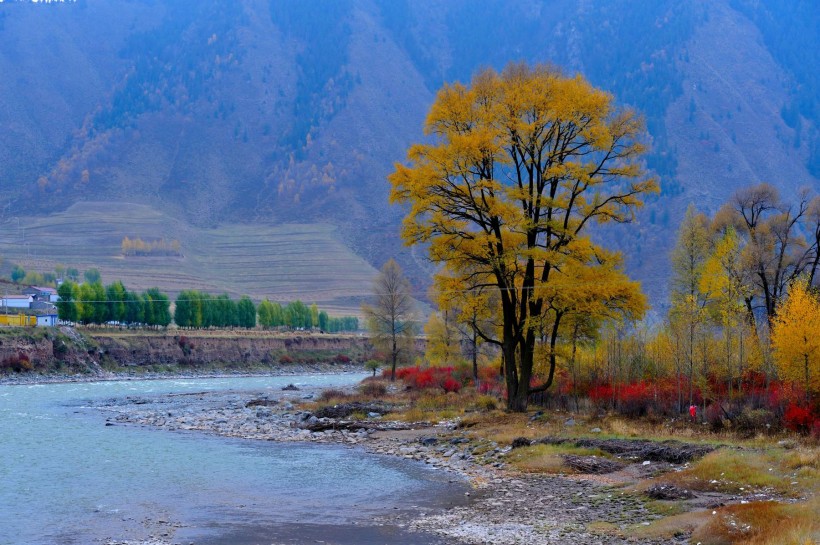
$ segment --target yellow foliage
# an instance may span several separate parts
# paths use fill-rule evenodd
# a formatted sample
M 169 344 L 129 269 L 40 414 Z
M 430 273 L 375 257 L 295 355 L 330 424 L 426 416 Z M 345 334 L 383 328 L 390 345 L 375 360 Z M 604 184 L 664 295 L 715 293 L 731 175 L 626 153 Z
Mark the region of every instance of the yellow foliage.
M 817 296 L 810 292 L 804 282 L 798 281 L 792 284 L 787 298 L 781 305 L 776 316 L 772 322 L 771 338 L 778 370 L 783 378 L 800 383 L 807 390 L 807 399 L 810 395 L 820 393 L 820 301 Z
M 127 236 L 122 239 L 121 248 L 122 254 L 126 256 L 149 256 L 153 255 L 164 256 L 177 256 L 181 255 L 181 243 L 176 239 L 168 241 L 162 239 L 145 242 L 141 238 L 131 239 Z
M 453 311 L 444 310 L 442 314 L 433 313 L 424 327 L 424 331 L 427 337 L 427 345 L 425 355 L 427 362 L 433 366 L 448 366 L 453 365 L 463 360 L 460 347 L 460 334 L 456 326 Z
M 582 231 L 593 223 L 630 221 L 644 194 L 657 191 L 656 180 L 644 176 L 639 160 L 644 148 L 639 139 L 644 127 L 635 112 L 615 108 L 611 94 L 594 88 L 581 76 L 567 77 L 551 66 L 511 64 L 500 74 L 489 68 L 476 75 L 469 86 L 459 84 L 445 85 L 438 94 L 426 120 L 425 132 L 432 137 L 430 143 L 413 145 L 408 152 L 409 165 L 397 164 L 391 176 L 391 202 L 409 205 L 409 212 L 403 223 L 403 237 L 408 244 L 427 243 L 432 261 L 445 265 L 451 291 L 472 292 L 462 299 L 491 301 L 498 317 L 485 332 L 503 347 L 511 408 L 522 409 L 526 404 L 536 342 L 545 326 L 550 325 L 549 345 L 554 347 L 560 335 L 560 321 L 570 313 L 587 313 L 605 317 L 615 314 L 641 315 L 646 305 L 637 284 L 628 281 L 620 269 L 620 260 L 592 242 Z M 555 366 L 555 350 L 549 351 L 551 377 Z

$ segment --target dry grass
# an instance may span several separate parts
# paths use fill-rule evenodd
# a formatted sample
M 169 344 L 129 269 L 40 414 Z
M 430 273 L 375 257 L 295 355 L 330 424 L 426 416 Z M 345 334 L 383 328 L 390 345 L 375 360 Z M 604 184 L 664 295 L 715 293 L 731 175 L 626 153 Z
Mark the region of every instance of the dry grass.
M 646 538 L 660 540 L 668 539 L 672 537 L 687 535 L 697 530 L 708 522 L 711 512 L 702 511 L 684 513 L 656 520 L 647 526 L 639 526 L 632 529 L 632 533 L 639 538 Z
M 687 468 L 680 472 L 667 475 L 669 481 L 694 490 L 705 491 L 715 491 L 731 493 L 739 493 L 748 492 L 753 489 L 775 489 L 779 486 L 782 492 L 782 480 L 775 475 L 773 471 L 769 471 L 770 466 L 762 453 L 751 451 L 741 451 L 723 448 L 708 454 Z
M 815 495 L 820 485 L 820 474 L 818 470 L 817 449 L 806 448 L 794 451 L 772 448 L 764 450 L 741 450 L 722 448 L 707 455 L 682 471 L 665 475 L 658 479 L 694 490 L 745 494 L 761 490 L 772 492 L 788 497 L 803 497 Z
M 342 390 L 334 389 L 326 389 L 321 392 L 319 397 L 319 401 L 329 403 L 349 402 L 353 400 L 353 394 Z
M 812 469 L 816 470 L 820 469 L 820 449 L 816 448 L 800 447 L 795 449 L 789 450 L 779 456 L 781 466 L 787 469 L 800 471 L 806 469 Z
M 391 414 L 391 418 L 406 421 L 439 421 L 460 418 L 465 427 L 471 427 L 475 424 L 483 423 L 488 419 L 492 419 L 501 412 L 493 409 L 488 396 L 480 395 L 471 390 L 466 390 L 459 393 L 445 393 L 440 390 L 426 390 L 395 394 L 389 397 L 394 400 L 401 399 L 409 409 Z
M 490 413 L 470 415 L 463 420 L 464 425 L 469 428 L 472 435 L 488 439 L 503 445 L 510 445 L 515 438 L 524 437 L 531 439 L 542 437 L 550 433 L 551 429 L 548 424 L 539 422 L 535 423 L 530 421 L 527 415 L 494 411 Z
M 770 495 L 799 499 L 801 503 L 784 504 L 772 501 L 733 505 L 714 510 L 687 512 L 688 502 L 650 501 L 645 503 L 648 510 L 665 518 L 624 531 L 609 523 L 591 523 L 587 530 L 599 536 L 633 536 L 660 540 L 689 535 L 693 536 L 692 542 L 704 545 L 731 545 L 745 543 L 756 545 L 794 544 L 801 545 L 818 542 L 818 503 L 817 492 L 820 488 L 820 447 L 803 445 L 792 449 L 775 446 L 778 438 L 764 437 L 740 439 L 728 433 L 717 436 L 685 422 L 642 421 L 613 417 L 592 420 L 574 414 L 575 426 L 566 426 L 567 413 L 547 412 L 536 419 L 530 414 L 511 413 L 493 408 L 486 398 L 470 391 L 454 394 L 426 391 L 389 394 L 388 399 L 409 408 L 389 417 L 411 422 L 431 422 L 458 417 L 475 444 L 508 445 L 519 436 L 534 439 L 550 436 L 575 437 L 587 436 L 648 439 L 653 440 L 675 439 L 693 442 L 719 442 L 729 444 L 688 465 L 682 470 L 635 483 L 629 488 L 643 491 L 656 482 L 666 482 L 697 491 L 714 491 L 744 496 L 763 490 Z M 569 445 L 539 445 L 512 450 L 506 457 L 509 467 L 525 473 L 569 474 L 575 471 L 564 465 L 563 455 L 607 456 L 599 450 L 580 448 Z M 592 427 L 601 427 L 602 433 L 590 434 Z
M 741 543 L 751 545 L 811 545 L 820 541 L 820 502 L 816 499 L 808 503 L 800 504 L 786 504 L 770 501 L 728 506 L 715 511 L 704 524 L 693 532 L 692 541 L 708 545 L 732 545 Z
M 610 537 L 612 536 L 623 537 L 623 533 L 619 527 L 613 523 L 601 521 L 595 521 L 587 524 L 585 529 L 591 534 L 604 537 Z
M 374 399 L 379 399 L 384 397 L 387 395 L 388 387 L 388 383 L 384 381 L 370 379 L 362 382 L 358 387 L 359 393 L 363 396 Z
M 390 418 L 400 421 L 407 422 L 429 422 L 433 420 L 429 412 L 424 411 L 415 407 L 413 407 L 402 412 L 396 413 L 391 413 Z
M 581 448 L 569 445 L 548 445 L 540 444 L 534 446 L 518 448 L 510 452 L 507 456 L 508 462 L 517 469 L 531 473 L 547 473 L 556 474 L 577 473 L 572 469 L 565 465 L 562 456 L 566 454 L 582 456 L 605 456 L 603 452 L 597 449 Z

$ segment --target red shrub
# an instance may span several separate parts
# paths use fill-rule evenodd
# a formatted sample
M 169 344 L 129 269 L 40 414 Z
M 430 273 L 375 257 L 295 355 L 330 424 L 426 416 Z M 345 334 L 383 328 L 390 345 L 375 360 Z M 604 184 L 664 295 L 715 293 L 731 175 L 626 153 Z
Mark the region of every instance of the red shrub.
M 599 410 L 609 407 L 614 397 L 614 390 L 610 384 L 602 384 L 590 388 L 588 395 L 594 406 Z
M 743 375 L 742 379 L 742 383 L 744 391 L 747 391 L 755 388 L 764 389 L 766 385 L 766 376 L 763 372 L 747 370 Z
M 626 385 L 621 389 L 618 407 L 620 412 L 625 415 L 632 417 L 643 416 L 647 414 L 652 398 L 652 393 L 649 387 L 644 381 Z
M 442 388 L 447 392 L 458 392 L 464 384 L 457 377 L 453 376 L 455 370 L 451 367 L 434 367 L 422 369 L 418 367 L 405 367 L 397 369 L 396 374 L 397 378 L 401 380 L 409 387 L 413 389 Z
M 784 423 L 787 428 L 802 433 L 808 433 L 812 428 L 814 422 L 810 410 L 792 403 L 787 408 L 784 414 Z
M 351 358 L 343 354 L 339 354 L 334 357 L 334 362 L 339 363 L 345 364 L 350 363 L 351 359 Z
M 279 358 L 279 362 L 282 364 L 290 364 L 294 363 L 294 359 L 290 356 L 286 354 L 284 355 L 283 355 Z
M 653 400 L 653 410 L 659 414 L 674 415 L 678 414 L 678 388 L 679 384 L 682 386 L 681 378 L 670 377 L 672 378 L 661 379 L 652 382 L 653 394 L 655 397 Z
M 717 431 L 723 428 L 724 424 L 724 411 L 720 402 L 716 402 L 707 406 L 705 415 L 705 419 L 713 431 Z
M 494 366 L 485 366 L 483 367 L 479 367 L 478 372 L 478 380 L 482 382 L 497 382 L 501 377 L 498 367 Z
M 499 373 L 498 367 L 494 366 L 485 366 L 479 368 L 478 377 L 478 391 L 483 394 L 500 394 L 502 388 L 503 378 Z
M 418 389 L 422 389 L 436 386 L 436 381 L 432 369 L 425 369 L 423 370 L 418 370 L 418 371 L 413 378 L 412 386 Z
M 473 382 L 473 373 L 472 366 L 468 365 L 461 365 L 456 367 L 452 368 L 450 375 L 462 385 L 466 385 Z
M 396 369 L 396 378 L 403 380 L 416 375 L 419 371 L 418 367 L 405 367 Z M 386 369 L 385 372 L 389 377 L 391 370 L 390 369 Z
M 459 392 L 462 386 L 460 382 L 451 377 L 446 377 L 442 383 L 442 387 L 446 393 L 454 392 Z

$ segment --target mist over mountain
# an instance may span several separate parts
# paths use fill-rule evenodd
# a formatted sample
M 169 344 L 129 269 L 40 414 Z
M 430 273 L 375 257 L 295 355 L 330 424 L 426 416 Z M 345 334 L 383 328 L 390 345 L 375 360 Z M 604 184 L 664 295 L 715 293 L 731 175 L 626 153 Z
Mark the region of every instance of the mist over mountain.
M 482 66 L 501 68 L 510 61 L 549 62 L 586 78 L 644 114 L 653 147 L 646 164 L 660 177 L 662 193 L 647 204 L 635 222 L 609 236 L 626 256 L 630 274 L 642 280 L 654 303 L 661 304 L 667 287 L 668 258 L 678 222 L 689 202 L 712 212 L 739 187 L 768 180 L 787 198 L 803 185 L 820 189 L 820 36 L 820 10 L 812 0 L 668 0 L 437 1 L 383 0 L 283 1 L 81 0 L 75 3 L 0 2 L 0 224 L 8 226 L 12 217 L 55 214 L 80 201 L 142 204 L 204 229 L 227 224 L 331 223 L 350 250 L 376 267 L 394 255 L 411 274 L 422 293 L 430 267 L 423 258 L 401 247 L 398 231 L 403 211 L 387 204 L 392 163 L 404 160 L 407 145 L 423 138 L 422 125 L 438 88 L 445 82 L 466 81 Z M 15 258 L 13 248 L 3 246 L 6 257 Z

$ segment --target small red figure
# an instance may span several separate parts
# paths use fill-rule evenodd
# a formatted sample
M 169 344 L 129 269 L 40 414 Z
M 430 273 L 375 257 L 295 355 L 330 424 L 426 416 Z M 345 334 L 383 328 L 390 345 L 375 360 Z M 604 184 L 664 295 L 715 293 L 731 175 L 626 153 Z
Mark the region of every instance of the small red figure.
M 693 422 L 696 420 L 697 409 L 696 405 L 692 404 L 694 405 L 690 405 L 689 409 L 689 413 Z

